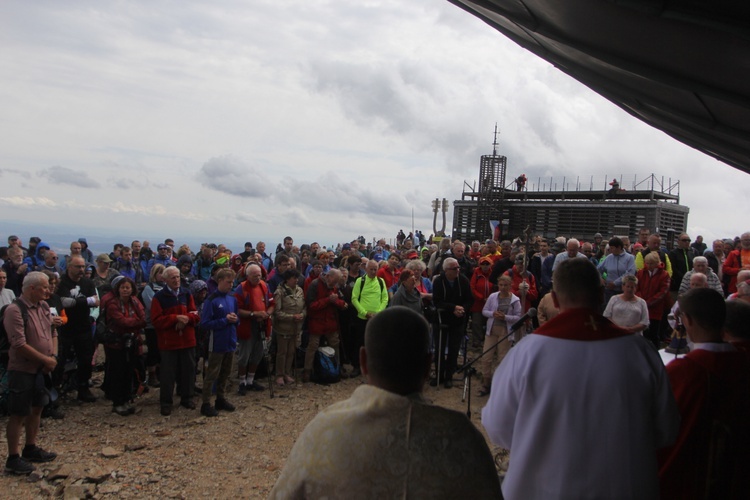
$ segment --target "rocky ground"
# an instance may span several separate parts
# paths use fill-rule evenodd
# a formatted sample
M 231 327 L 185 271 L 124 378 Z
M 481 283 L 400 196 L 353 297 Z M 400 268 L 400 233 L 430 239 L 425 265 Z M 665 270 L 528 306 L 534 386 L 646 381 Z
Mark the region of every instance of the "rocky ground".
M 151 390 L 136 401 L 136 415 L 123 417 L 111 412 L 111 404 L 103 399 L 91 404 L 80 405 L 75 401 L 67 401 L 62 405 L 66 415 L 63 420 L 44 419 L 39 444 L 44 448 L 58 453 L 58 459 L 48 464 L 37 464 L 37 472 L 28 477 L 0 475 L 0 488 L 3 497 L 16 499 L 45 497 L 84 498 L 120 497 L 125 498 L 265 498 L 271 490 L 298 435 L 318 411 L 335 402 L 347 398 L 363 379 L 352 379 L 328 386 L 301 383 L 276 389 L 274 399 L 270 398 L 268 391 L 240 396 L 234 393 L 230 400 L 238 407 L 234 413 L 221 412 L 219 417 L 203 418 L 198 411 L 176 407 L 168 418 L 159 415 L 158 390 Z M 427 387 L 425 396 L 433 403 L 466 413 L 466 403 L 461 401 L 463 384 L 457 382 L 453 389 Z M 479 413 L 486 400 L 472 396 L 472 421 L 482 430 Z M 1 448 L 8 450 L 3 431 Z M 475 382 L 472 392 L 476 394 L 479 385 Z M 5 428 L 6 419 L 0 419 L 0 424 Z M 501 451 L 489 445 L 494 454 Z M 101 396 L 101 391 L 94 389 L 96 395 Z

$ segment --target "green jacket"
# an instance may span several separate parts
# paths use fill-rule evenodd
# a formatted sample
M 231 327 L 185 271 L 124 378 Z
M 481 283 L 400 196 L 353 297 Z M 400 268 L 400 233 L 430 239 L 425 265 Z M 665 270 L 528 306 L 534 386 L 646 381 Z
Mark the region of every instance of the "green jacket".
M 369 312 L 377 313 L 383 311 L 387 307 L 389 298 L 387 289 L 383 279 L 378 277 L 371 279 L 366 275 L 357 279 L 352 290 L 352 304 L 356 310 L 360 319 L 367 319 L 365 315 Z

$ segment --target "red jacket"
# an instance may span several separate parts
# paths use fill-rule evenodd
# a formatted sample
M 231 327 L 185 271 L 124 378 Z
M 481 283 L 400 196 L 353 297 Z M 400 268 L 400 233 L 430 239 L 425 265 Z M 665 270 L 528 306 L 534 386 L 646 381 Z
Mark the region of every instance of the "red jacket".
M 743 249 L 735 249 L 729 253 L 722 268 L 722 271 L 725 276 L 731 276 L 727 292 L 729 294 L 737 292 L 737 275 L 742 268 L 748 264 L 748 262 L 742 262 L 741 253 Z
M 490 271 L 486 273 L 482 273 L 480 267 L 476 267 L 473 273 L 470 282 L 471 289 L 475 300 L 471 308 L 471 312 L 481 312 L 489 295 L 497 291 L 497 285 L 491 283 L 489 279 Z
M 668 274 L 664 269 L 664 264 L 660 262 L 656 272 L 652 277 L 646 267 L 637 272 L 636 275 L 638 282 L 636 295 L 646 301 L 648 307 L 649 319 L 661 321 L 665 307 L 670 307 L 669 302 L 669 292 L 670 278 Z
M 396 269 L 393 273 L 388 265 L 380 268 L 377 273 L 377 276 L 381 278 L 385 281 L 386 288 L 389 289 L 395 284 L 399 282 L 398 281 L 401 271 L 400 269 Z
M 196 341 L 194 326 L 201 321 L 193 298 L 186 286 L 180 288 L 177 296 L 166 286 L 154 295 L 151 305 L 151 321 L 156 331 L 159 350 L 174 350 L 195 347 Z M 186 315 L 189 319 L 188 324 L 181 330 L 176 329 L 178 315 Z
M 309 333 L 312 335 L 325 335 L 330 334 L 339 330 L 339 317 L 338 310 L 346 307 L 346 303 L 339 294 L 337 287 L 330 288 L 320 279 L 316 279 L 309 286 L 306 296 L 306 302 L 308 310 L 308 315 L 307 313 Z M 333 302 L 328 297 L 333 295 L 337 298 Z
M 142 330 L 146 325 L 144 308 L 140 301 L 135 297 L 131 297 L 127 305 L 122 304 L 119 298 L 113 297 L 106 303 L 106 324 L 112 331 L 120 335 L 129 333 L 140 334 Z M 116 344 L 107 346 L 111 348 L 122 348 L 121 344 Z M 135 339 L 136 343 L 139 340 Z
M 528 271 L 525 272 L 525 277 L 521 275 L 521 273 L 516 272 L 515 266 L 503 274 L 507 276 L 510 276 L 512 281 L 511 288 L 512 293 L 522 299 L 519 289 L 520 284 L 524 281 L 528 282 L 529 288 L 526 293 L 525 304 L 524 303 L 523 313 L 526 313 L 531 307 L 531 303 L 538 298 L 538 292 L 533 274 Z
M 686 500 L 709 498 L 745 498 L 750 488 L 750 477 L 747 473 L 750 462 L 750 434 L 746 425 L 750 417 L 750 363 L 745 352 L 714 352 L 698 349 L 690 352 L 684 358 L 672 360 L 666 368 L 682 420 L 678 437 L 672 446 L 659 451 L 661 498 Z
M 255 287 L 249 280 L 245 280 L 236 287 L 234 291 L 234 295 L 238 304 L 238 309 L 257 311 L 263 310 L 268 312 L 274 307 L 273 297 L 269 292 L 268 286 L 262 279 Z M 251 338 L 254 324 L 259 319 L 252 317 L 246 317 L 239 322 L 237 326 L 237 337 L 241 340 L 246 340 Z M 265 322 L 261 330 L 265 333 L 265 338 L 270 338 L 272 330 L 272 326 L 270 316 Z

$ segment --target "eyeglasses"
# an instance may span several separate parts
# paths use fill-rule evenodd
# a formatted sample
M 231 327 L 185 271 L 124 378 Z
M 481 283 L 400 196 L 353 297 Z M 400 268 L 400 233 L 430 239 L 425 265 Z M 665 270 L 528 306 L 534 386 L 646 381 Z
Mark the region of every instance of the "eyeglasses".
M 685 242 L 689 242 L 692 240 L 689 238 L 681 238 L 680 241 Z
M 453 267 L 449 268 L 445 268 L 446 271 L 456 271 L 460 269 L 459 267 Z

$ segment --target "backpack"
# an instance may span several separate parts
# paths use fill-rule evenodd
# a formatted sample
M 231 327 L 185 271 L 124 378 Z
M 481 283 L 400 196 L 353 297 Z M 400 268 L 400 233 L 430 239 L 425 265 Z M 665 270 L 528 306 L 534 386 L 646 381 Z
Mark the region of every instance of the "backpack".
M 363 276 L 359 278 L 360 282 L 359 292 L 358 296 L 358 300 L 361 300 L 361 297 L 365 282 L 366 276 Z M 380 289 L 381 297 L 384 289 L 384 281 L 381 277 L 376 277 L 380 286 Z
M 9 351 L 11 346 L 9 337 L 5 328 L 4 321 L 5 312 L 10 304 L 5 304 L 0 310 L 0 364 L 8 365 L 7 364 L 9 356 Z M 16 297 L 12 303 L 17 304 L 21 312 L 24 328 L 25 330 L 28 323 L 28 307 Z
M 338 363 L 335 357 L 335 352 L 333 348 L 329 347 L 319 347 L 315 354 L 313 366 L 313 370 L 311 380 L 316 383 L 325 385 L 340 382 L 340 371 Z

